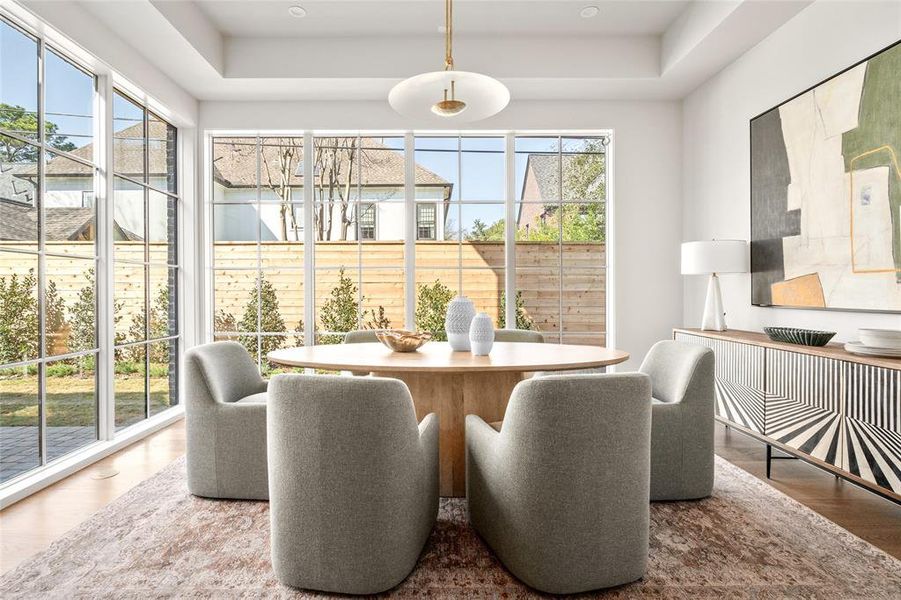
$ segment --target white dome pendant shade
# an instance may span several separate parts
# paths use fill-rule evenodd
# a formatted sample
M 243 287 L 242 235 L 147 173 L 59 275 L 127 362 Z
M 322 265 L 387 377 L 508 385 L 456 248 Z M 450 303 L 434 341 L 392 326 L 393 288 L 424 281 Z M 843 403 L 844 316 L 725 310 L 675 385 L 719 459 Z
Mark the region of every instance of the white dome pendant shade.
M 459 122 L 469 122 L 484 119 L 497 114 L 506 107 L 510 99 L 509 90 L 498 80 L 483 74 L 454 70 L 452 51 L 453 27 L 452 0 L 445 0 L 446 33 L 445 38 L 446 51 L 445 60 L 445 70 L 426 73 L 408 78 L 394 86 L 389 93 L 388 100 L 392 108 L 401 115 L 417 119 L 426 119 Z
M 439 118 L 443 121 L 466 122 L 477 121 L 495 115 L 506 107 L 510 99 L 509 90 L 496 79 L 477 73 L 453 70 L 424 73 L 407 79 L 392 87 L 388 97 L 389 103 L 394 110 L 404 116 L 420 119 L 435 119 Z M 454 114 L 436 116 L 434 106 L 442 100 L 445 88 L 450 92 L 452 81 L 454 85 L 454 99 L 465 102 L 465 108 Z

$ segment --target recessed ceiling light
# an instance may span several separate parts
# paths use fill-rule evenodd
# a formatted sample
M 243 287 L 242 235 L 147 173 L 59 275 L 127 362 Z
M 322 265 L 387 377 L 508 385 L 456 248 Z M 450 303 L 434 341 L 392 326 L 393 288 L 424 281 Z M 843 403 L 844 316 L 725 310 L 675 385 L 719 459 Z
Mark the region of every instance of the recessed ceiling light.
M 298 18 L 302 18 L 306 16 L 306 10 L 302 7 L 298 5 L 294 5 L 289 8 L 288 11 L 291 16 Z
M 598 6 L 585 6 L 580 12 L 580 16 L 583 18 L 591 18 L 597 16 L 600 12 Z

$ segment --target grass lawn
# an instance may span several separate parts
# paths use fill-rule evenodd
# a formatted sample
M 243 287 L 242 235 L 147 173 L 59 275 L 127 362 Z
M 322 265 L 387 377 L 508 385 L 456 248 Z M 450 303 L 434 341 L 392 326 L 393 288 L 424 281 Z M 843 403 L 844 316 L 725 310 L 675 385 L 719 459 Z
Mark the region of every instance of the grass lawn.
M 83 377 L 74 375 L 66 377 L 47 377 L 46 418 L 47 426 L 93 426 L 95 419 L 95 380 L 93 376 Z M 0 427 L 38 426 L 38 384 L 36 376 L 23 376 L 0 380 Z M 115 406 L 117 426 L 133 423 L 145 418 L 143 374 L 115 375 Z M 169 399 L 169 380 L 164 377 L 150 377 L 151 414 L 155 414 L 170 406 Z

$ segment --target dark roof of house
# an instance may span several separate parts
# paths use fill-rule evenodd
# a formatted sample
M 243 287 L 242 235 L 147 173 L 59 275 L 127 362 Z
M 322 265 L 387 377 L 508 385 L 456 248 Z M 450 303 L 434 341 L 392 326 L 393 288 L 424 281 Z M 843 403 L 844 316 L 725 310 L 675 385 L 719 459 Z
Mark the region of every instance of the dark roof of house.
M 561 162 L 558 154 L 552 153 L 550 154 L 529 154 L 525 171 L 525 177 L 529 178 L 530 174 L 534 177 L 538 187 L 540 198 L 530 200 L 539 202 L 543 201 L 556 202 L 561 199 L 560 178 Z M 592 200 L 604 183 L 603 179 L 599 179 L 589 187 L 589 198 L 574 198 L 572 192 L 565 185 L 562 191 L 562 201 L 581 201 Z M 573 163 L 564 157 L 562 164 L 564 180 L 573 174 L 572 169 Z M 522 190 L 523 194 L 527 191 L 525 181 Z
M 114 164 L 116 172 L 142 179 L 144 170 L 144 156 L 143 125 L 140 123 L 114 133 Z M 169 134 L 168 125 L 159 121 L 149 121 L 148 132 L 151 148 L 148 156 L 150 175 L 164 176 L 168 172 L 167 163 L 166 141 Z M 46 165 L 45 174 L 60 176 L 91 176 L 93 168 L 73 160 L 67 159 L 63 156 L 54 156 Z M 92 142 L 68 153 L 88 161 L 93 161 L 94 147 Z M 32 165 L 29 173 L 34 174 L 36 168 Z
M 214 180 L 226 187 L 254 187 L 256 183 L 256 142 L 249 143 L 247 138 L 217 138 L 214 152 L 213 171 Z M 404 182 L 404 158 L 402 154 L 373 138 L 361 138 L 362 186 L 402 186 Z M 277 182 L 280 171 L 279 161 L 281 152 L 277 139 L 263 139 L 260 170 L 264 184 L 269 181 Z M 451 184 L 430 170 L 417 164 L 415 168 L 415 185 L 451 186 Z M 298 174 L 298 167 L 303 163 L 303 150 L 298 147 L 292 161 L 289 184 L 293 186 L 302 186 L 303 176 Z M 347 169 L 344 153 L 340 153 L 338 170 L 346 178 Z M 356 183 L 356 169 L 351 180 Z M 329 138 L 320 138 L 319 143 Z
M 44 220 L 45 240 L 76 240 L 92 226 L 95 213 L 95 208 L 71 207 L 45 207 Z M 31 205 L 0 197 L 0 240 L 15 241 L 34 241 L 37 230 L 37 210 Z M 116 239 L 141 240 L 140 236 L 127 230 L 116 224 Z
M 556 201 L 560 198 L 559 158 L 557 154 L 529 154 L 525 174 L 528 179 L 530 174 L 534 177 L 538 187 L 540 198 L 530 200 L 541 201 L 539 200 Z M 523 184 L 523 194 L 528 188 Z

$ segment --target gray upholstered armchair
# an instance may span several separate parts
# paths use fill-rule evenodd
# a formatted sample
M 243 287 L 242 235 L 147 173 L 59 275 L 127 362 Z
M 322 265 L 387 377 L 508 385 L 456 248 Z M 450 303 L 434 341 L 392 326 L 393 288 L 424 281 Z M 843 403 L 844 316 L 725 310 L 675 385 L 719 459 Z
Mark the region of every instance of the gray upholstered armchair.
M 395 587 L 412 571 L 436 520 L 438 505 L 438 417 L 430 413 L 417 425 L 412 398 L 405 384 L 395 378 L 277 375 L 270 385 L 268 432 L 272 564 L 279 581 L 290 586 L 338 593 L 373 594 Z
M 644 359 L 639 371 L 651 377 L 652 389 L 651 500 L 682 500 L 706 497 L 711 494 L 714 480 L 714 418 L 715 402 L 714 379 L 714 354 L 710 349 L 697 345 L 674 341 L 661 341 L 654 345 Z
M 649 532 L 649 459 L 651 416 L 651 382 L 642 373 L 536 377 L 515 386 L 500 433 L 476 415 L 466 416 L 467 473 L 467 498 L 471 523 L 504 564 L 517 577 L 534 589 L 553 594 L 575 593 L 627 583 L 642 577 L 646 570 Z
M 343 343 L 347 344 L 364 343 L 380 343 L 376 333 L 384 330 L 370 329 L 368 330 L 355 330 L 345 333 L 345 335 Z M 351 373 L 355 376 L 365 376 L 369 375 L 369 372 L 361 371 L 352 371 Z
M 185 354 L 187 458 L 188 489 L 193 494 L 204 497 L 238 499 L 268 499 L 266 447 L 266 398 L 267 382 L 261 377 L 257 365 L 242 345 L 236 342 L 214 342 L 189 349 Z
M 495 332 L 495 342 L 539 343 L 544 343 L 544 335 L 537 331 L 514 329 L 497 329 Z
M 376 333 L 383 330 L 370 329 L 368 330 L 354 330 L 346 333 L 343 342 L 347 344 L 356 343 L 379 343 Z

